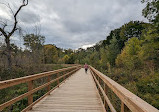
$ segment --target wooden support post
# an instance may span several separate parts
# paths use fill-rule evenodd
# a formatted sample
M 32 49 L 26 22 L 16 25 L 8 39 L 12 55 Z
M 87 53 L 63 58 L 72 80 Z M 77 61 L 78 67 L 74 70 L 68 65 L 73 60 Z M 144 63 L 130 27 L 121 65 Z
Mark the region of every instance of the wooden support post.
M 67 76 L 65 76 L 63 78 L 64 81 L 66 77 Z M 65 74 L 65 73 L 64 71 L 63 74 L 64 76 Z
M 59 88 L 59 84 L 60 82 L 58 78 L 57 83 L 57 84 Z M 60 75 L 59 72 L 58 74 L 57 72 L 57 79 Z
M 104 82 L 104 91 L 107 96 L 108 96 L 108 87 Z M 104 105 L 106 109 L 107 112 L 108 110 L 108 105 L 106 101 L 104 99 Z
M 28 82 L 28 91 L 31 91 L 33 88 L 33 81 L 32 80 Z M 32 94 L 28 96 L 28 105 L 31 105 L 33 102 L 33 95 Z
M 121 100 L 121 112 L 128 112 L 129 109 L 128 108 Z
M 51 76 L 49 74 L 47 82 L 50 82 L 51 78 Z M 47 88 L 48 91 L 50 91 L 51 87 L 50 83 Z
M 97 76 L 97 79 L 100 85 L 100 80 L 99 76 L 95 75 Z M 98 92 L 100 90 L 98 86 L 97 85 Z

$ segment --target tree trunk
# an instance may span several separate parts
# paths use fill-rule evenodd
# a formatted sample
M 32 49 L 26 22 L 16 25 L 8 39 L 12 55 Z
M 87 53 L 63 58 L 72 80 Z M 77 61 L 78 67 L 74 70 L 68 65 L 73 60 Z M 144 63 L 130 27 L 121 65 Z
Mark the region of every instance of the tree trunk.
M 11 52 L 10 40 L 8 36 L 6 39 L 5 37 L 6 47 L 6 53 L 8 66 L 8 69 L 11 69 L 12 65 Z

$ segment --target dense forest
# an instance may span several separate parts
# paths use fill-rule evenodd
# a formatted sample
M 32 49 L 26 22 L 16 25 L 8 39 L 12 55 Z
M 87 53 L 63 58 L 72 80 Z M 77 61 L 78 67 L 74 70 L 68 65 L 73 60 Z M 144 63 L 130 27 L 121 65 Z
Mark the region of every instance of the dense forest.
M 78 50 L 66 49 L 59 48 L 52 44 L 45 44 L 45 36 L 35 33 L 23 35 L 23 39 L 25 48 L 21 48 L 15 44 L 11 43 L 8 45 L 7 41 L 0 43 L 0 81 L 24 76 L 37 73 L 65 67 L 59 64 L 81 64 L 88 63 L 129 90 L 149 103 L 159 109 L 159 0 L 142 0 L 142 2 L 147 4 L 143 11 L 143 16 L 147 18 L 150 21 L 147 23 L 139 21 L 131 21 L 128 23 L 126 23 L 119 28 L 112 30 L 106 38 L 106 39 L 99 42 L 94 46 L 86 49 L 79 48 Z M 5 37 L 4 33 L 1 29 L 2 34 L 0 34 L 0 38 Z M 3 92 L 3 97 L 11 93 Z M 6 37 L 5 40 L 10 37 Z

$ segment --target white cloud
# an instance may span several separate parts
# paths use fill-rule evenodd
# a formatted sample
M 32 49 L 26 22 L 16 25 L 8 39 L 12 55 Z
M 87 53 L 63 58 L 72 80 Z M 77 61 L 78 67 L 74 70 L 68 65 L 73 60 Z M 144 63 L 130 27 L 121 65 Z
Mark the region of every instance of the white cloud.
M 86 49 L 95 45 L 96 44 L 90 44 L 86 45 L 84 45 L 80 48 Z

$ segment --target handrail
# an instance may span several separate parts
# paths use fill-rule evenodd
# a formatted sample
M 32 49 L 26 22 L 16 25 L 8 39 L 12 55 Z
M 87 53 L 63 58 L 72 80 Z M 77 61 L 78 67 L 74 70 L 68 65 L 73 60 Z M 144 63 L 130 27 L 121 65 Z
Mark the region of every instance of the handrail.
M 61 84 L 59 81 L 61 79 L 65 79 L 62 81 L 65 81 L 67 76 L 68 79 L 68 77 L 81 68 L 81 66 L 80 65 L 76 65 L 76 66 L 65 68 L 57 70 L 46 72 L 38 74 L 33 75 L 20 78 L 13 79 L 9 80 L 3 81 L 0 82 L 0 89 L 8 88 L 9 87 L 23 83 L 28 83 L 28 92 L 25 93 L 4 103 L 0 105 L 0 111 L 9 106 L 20 100 L 21 100 L 26 97 L 28 97 L 28 107 L 25 107 L 27 108 L 22 111 L 24 112 L 32 108 L 32 106 L 36 104 L 37 102 L 43 98 L 43 96 L 37 101 L 33 102 L 33 96 L 32 94 L 39 90 L 45 88 L 43 87 L 47 87 L 48 92 L 44 95 L 46 96 L 47 95 L 53 90 Z M 47 83 L 44 84 L 38 87 L 34 88 L 33 87 L 33 81 L 40 78 L 44 78 L 42 77 L 46 77 L 48 78 Z M 57 81 L 58 83 L 56 87 L 54 87 L 51 91 L 51 89 L 50 85 L 55 82 Z M 56 79 L 51 80 L 51 75 L 53 75 L 56 74 L 56 78 Z M 62 76 L 57 75 L 58 74 L 59 74 L 62 73 Z
M 90 69 L 93 77 L 96 83 L 98 88 L 99 88 L 102 93 L 104 97 L 104 101 L 106 101 L 106 103 L 107 103 L 109 107 L 112 112 L 116 112 L 115 111 L 108 99 L 107 95 L 105 88 L 102 88 L 101 84 L 99 83 L 99 79 L 103 81 L 105 86 L 109 87 L 119 98 L 121 101 L 121 112 L 127 112 L 129 108 L 132 112 L 159 112 L 159 110 L 149 104 L 131 92 L 126 89 L 122 86 L 114 81 L 97 70 L 91 66 L 90 65 Z
M 72 66 L 74 67 L 70 67 L 56 70 L 47 72 L 40 73 L 36 74 L 23 77 L 9 80 L 1 81 L 0 82 L 0 89 L 6 88 L 9 87 L 23 83 L 33 80 L 34 80 L 44 77 L 55 74 L 59 72 L 64 72 L 62 71 L 70 70 L 76 68 L 76 66 Z

